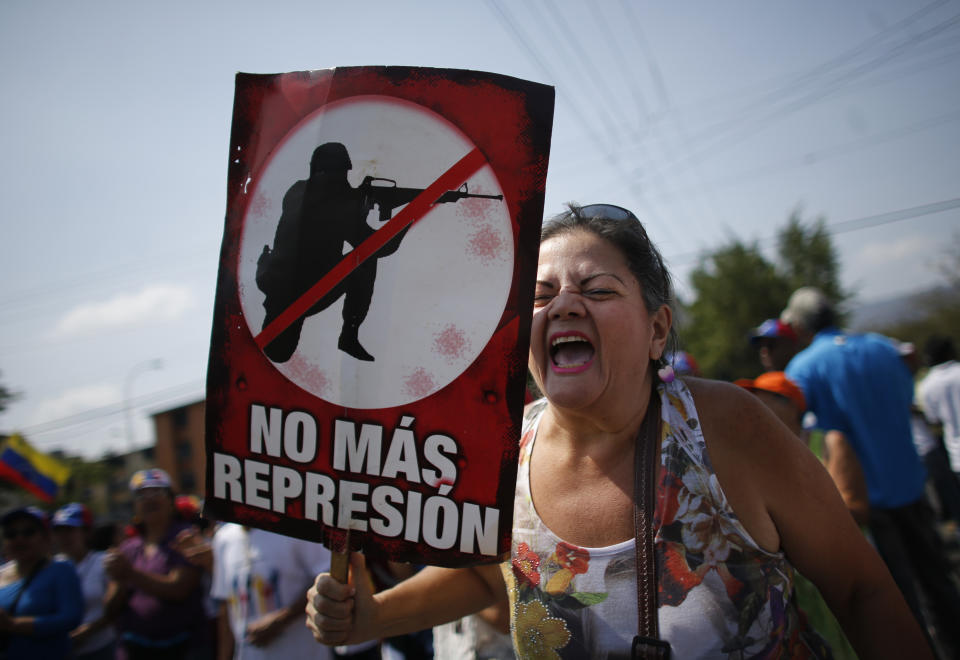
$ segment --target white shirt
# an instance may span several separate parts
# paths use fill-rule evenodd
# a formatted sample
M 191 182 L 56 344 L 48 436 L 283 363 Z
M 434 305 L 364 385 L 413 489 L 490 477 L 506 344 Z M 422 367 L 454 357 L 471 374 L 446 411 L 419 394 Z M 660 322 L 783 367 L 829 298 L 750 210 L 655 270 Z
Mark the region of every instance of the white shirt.
M 81 586 L 84 603 L 84 614 L 83 623 L 89 623 L 102 617 L 104 612 L 104 598 L 109 580 L 103 566 L 104 552 L 89 551 L 79 563 L 74 564 Z M 85 642 L 74 649 L 75 653 L 89 653 L 100 649 L 114 641 L 116 636 L 113 626 L 108 626 L 88 638 Z M 72 561 L 68 555 L 60 554 L 57 558 Z
M 911 410 L 911 427 L 914 445 L 919 456 L 923 457 L 940 446 L 940 441 L 931 431 L 924 414 L 917 410 Z
M 509 634 L 500 633 L 477 615 L 472 615 L 433 628 L 434 657 L 440 660 L 448 659 L 469 660 L 515 660 L 512 640 Z
M 331 649 L 315 641 L 302 620 L 292 621 L 275 640 L 265 647 L 258 648 L 244 641 L 247 624 L 266 614 L 287 606 L 301 598 L 318 573 L 329 571 L 331 553 L 322 545 L 255 529 L 246 529 L 234 523 L 226 523 L 216 533 L 213 540 L 214 566 L 211 596 L 226 602 L 235 643 L 234 658 L 243 660 L 311 658 L 332 659 Z
M 933 366 L 919 386 L 921 405 L 928 420 L 932 423 L 942 424 L 944 444 L 950 458 L 951 469 L 955 472 L 960 472 L 960 362 L 953 360 Z

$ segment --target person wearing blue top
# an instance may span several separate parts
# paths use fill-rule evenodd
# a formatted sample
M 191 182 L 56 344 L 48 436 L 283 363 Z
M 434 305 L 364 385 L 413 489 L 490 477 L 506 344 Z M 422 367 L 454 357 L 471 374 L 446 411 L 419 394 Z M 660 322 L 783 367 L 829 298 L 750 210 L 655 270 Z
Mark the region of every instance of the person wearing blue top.
M 107 589 L 109 581 L 104 568 L 105 553 L 91 550 L 89 546 L 89 537 L 94 518 L 86 506 L 78 502 L 72 502 L 55 511 L 52 520 L 53 534 L 61 553 L 56 558 L 70 561 L 74 566 L 80 581 L 84 602 L 84 622 L 70 633 L 74 660 L 114 660 L 116 635 L 112 625 L 113 613 L 107 607 Z
M 0 568 L 0 656 L 11 659 L 67 658 L 71 652 L 70 632 L 80 624 L 83 614 L 83 601 L 79 579 L 71 562 L 50 559 L 50 532 L 46 513 L 34 507 L 20 507 L 7 512 L 0 521 L 3 530 L 5 555 L 12 560 Z
M 925 499 L 925 470 L 913 444 L 910 417 L 913 398 L 913 378 L 891 339 L 875 334 L 849 334 L 837 328 L 834 306 L 820 290 L 805 286 L 793 293 L 780 319 L 794 329 L 804 347 L 788 364 L 785 374 L 801 388 L 820 429 L 842 432 L 860 460 L 867 484 L 870 507 L 869 527 L 879 552 L 918 619 L 924 621 L 917 589 L 922 590 L 929 610 L 935 641 L 951 657 L 960 657 L 960 631 L 955 624 L 960 618 L 960 596 L 949 577 L 951 570 L 935 528 L 932 511 Z

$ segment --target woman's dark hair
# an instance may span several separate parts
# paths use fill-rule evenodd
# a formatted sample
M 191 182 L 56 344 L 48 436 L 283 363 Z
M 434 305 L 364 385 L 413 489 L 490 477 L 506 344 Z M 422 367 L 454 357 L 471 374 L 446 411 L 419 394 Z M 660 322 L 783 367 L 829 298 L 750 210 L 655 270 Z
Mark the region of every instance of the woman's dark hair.
M 603 205 L 592 205 L 584 207 L 572 202 L 567 204 L 568 210 L 549 219 L 543 224 L 540 242 L 577 230 L 587 231 L 610 242 L 623 254 L 632 273 L 640 284 L 645 305 L 649 313 L 655 313 L 663 304 L 673 309 L 674 295 L 671 276 L 657 247 L 653 244 L 641 222 L 629 210 Z M 664 354 L 677 350 L 678 341 L 675 329 L 671 326 Z M 604 209 L 612 209 L 622 213 L 622 217 L 613 217 L 619 213 L 606 215 Z

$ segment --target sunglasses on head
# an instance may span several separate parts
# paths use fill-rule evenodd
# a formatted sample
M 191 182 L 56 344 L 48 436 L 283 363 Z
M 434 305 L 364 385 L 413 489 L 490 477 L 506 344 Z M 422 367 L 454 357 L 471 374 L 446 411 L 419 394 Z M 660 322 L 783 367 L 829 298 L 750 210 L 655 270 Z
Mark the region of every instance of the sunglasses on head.
M 631 220 L 639 222 L 638 218 L 630 211 L 622 207 L 610 204 L 593 204 L 581 207 L 580 212 L 583 216 L 618 221 L 627 220 Z
M 12 540 L 20 537 L 29 538 L 39 533 L 39 529 L 33 525 L 29 527 L 15 528 L 10 528 L 4 529 L 3 534 L 4 538 L 8 540 Z

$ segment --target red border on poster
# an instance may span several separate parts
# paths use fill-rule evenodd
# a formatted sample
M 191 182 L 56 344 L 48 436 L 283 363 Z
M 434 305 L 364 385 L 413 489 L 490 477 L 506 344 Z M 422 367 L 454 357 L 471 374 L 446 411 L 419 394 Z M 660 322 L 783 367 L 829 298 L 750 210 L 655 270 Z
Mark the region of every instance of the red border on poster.
M 353 67 L 275 75 L 237 74 L 225 219 L 207 379 L 207 456 L 205 509 L 211 516 L 328 544 L 332 534 L 350 524 L 352 546 L 369 554 L 397 560 L 453 566 L 497 559 L 509 551 L 517 452 L 526 378 L 526 358 L 554 101 L 553 87 L 495 74 L 470 71 L 405 67 Z M 514 241 L 513 280 L 495 331 L 478 356 L 453 382 L 418 401 L 384 409 L 352 409 L 323 400 L 287 380 L 260 348 L 355 267 L 360 258 L 380 248 L 394 234 L 426 214 L 438 191 L 453 188 L 481 166 L 492 168 L 504 197 Z M 288 315 L 257 333 L 251 332 L 241 306 L 238 261 L 252 183 L 261 175 L 274 151 L 307 116 L 336 102 L 368 94 L 418 104 L 449 121 L 476 145 L 476 152 L 442 176 L 292 306 Z M 344 430 L 378 435 L 385 455 L 391 442 L 412 442 L 424 474 L 433 474 L 434 480 L 333 469 L 335 445 Z M 254 440 L 252 428 L 292 417 L 316 425 L 316 447 L 307 457 L 267 451 L 262 438 Z M 439 443 L 452 476 L 425 458 L 428 445 Z M 447 444 L 437 438 L 453 439 L 455 451 Z

